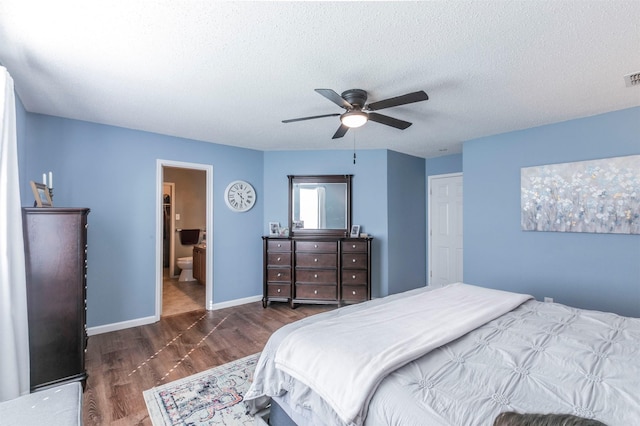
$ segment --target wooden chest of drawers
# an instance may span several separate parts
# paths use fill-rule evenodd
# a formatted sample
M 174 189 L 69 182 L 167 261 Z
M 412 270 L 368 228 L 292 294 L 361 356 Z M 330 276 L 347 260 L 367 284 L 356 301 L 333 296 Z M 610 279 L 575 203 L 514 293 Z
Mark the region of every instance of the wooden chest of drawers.
M 370 267 L 369 241 L 355 240 L 351 239 L 341 241 L 342 255 L 341 285 L 342 294 L 341 298 L 346 302 L 360 302 L 370 299 L 370 283 L 369 276 L 371 268 Z
M 292 303 L 338 303 L 339 299 L 338 286 L 338 240 L 324 241 L 319 240 L 309 241 L 294 240 L 295 258 L 295 267 L 294 291 Z
M 278 238 L 263 238 L 264 285 L 262 302 L 264 308 L 269 301 L 280 301 L 287 302 L 291 300 L 292 260 L 292 241 L 288 239 Z
M 371 238 L 356 239 L 331 237 L 311 238 L 292 237 L 288 238 L 263 237 L 264 265 L 263 306 L 266 307 L 271 301 L 289 302 L 293 308 L 297 304 L 334 304 L 355 303 L 371 299 Z
M 25 249 L 26 276 L 29 334 L 30 366 L 30 384 L 33 391 L 73 381 L 85 381 L 87 377 L 85 366 L 85 353 L 87 344 L 86 321 L 87 260 L 88 208 L 22 208 Z

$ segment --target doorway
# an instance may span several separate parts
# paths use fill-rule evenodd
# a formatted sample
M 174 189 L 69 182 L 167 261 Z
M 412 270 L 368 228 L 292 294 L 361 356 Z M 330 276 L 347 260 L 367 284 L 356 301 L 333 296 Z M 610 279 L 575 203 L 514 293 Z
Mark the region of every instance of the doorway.
M 463 281 L 463 178 L 462 173 L 429 176 L 428 183 L 429 240 L 428 259 L 429 270 L 428 275 L 428 286 L 440 287 L 453 283 Z
M 197 309 L 209 309 L 213 304 L 212 243 L 213 233 L 212 206 L 213 170 L 211 165 L 163 160 L 157 160 L 156 181 L 157 192 L 156 263 L 156 297 L 155 318 L 157 322 L 161 316 L 185 312 Z M 198 247 L 198 253 L 204 253 L 202 262 L 204 271 L 200 270 L 195 275 L 199 280 L 188 281 L 179 280 L 180 269 L 177 265 L 177 259 L 183 257 L 192 257 L 194 247 Z M 181 244 L 180 234 L 182 229 L 199 230 L 198 242 Z M 205 238 L 209 239 L 209 246 L 204 250 Z

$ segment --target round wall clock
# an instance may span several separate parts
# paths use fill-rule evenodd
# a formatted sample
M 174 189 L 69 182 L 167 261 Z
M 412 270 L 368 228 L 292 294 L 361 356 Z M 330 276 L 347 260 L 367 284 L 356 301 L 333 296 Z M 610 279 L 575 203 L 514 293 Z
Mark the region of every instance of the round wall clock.
M 254 205 L 256 201 L 256 193 L 252 185 L 245 181 L 241 180 L 237 180 L 230 183 L 225 190 L 224 198 L 227 205 L 232 211 L 239 212 L 244 212 L 250 210 Z

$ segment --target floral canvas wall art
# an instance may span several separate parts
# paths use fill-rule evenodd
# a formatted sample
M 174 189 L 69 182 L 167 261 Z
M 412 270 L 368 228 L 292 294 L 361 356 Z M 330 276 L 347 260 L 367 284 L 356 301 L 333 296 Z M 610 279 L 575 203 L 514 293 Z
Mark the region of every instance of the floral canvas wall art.
M 521 226 L 523 230 L 536 231 L 608 233 L 625 234 L 640 234 L 640 155 L 627 156 L 595 160 L 521 168 Z

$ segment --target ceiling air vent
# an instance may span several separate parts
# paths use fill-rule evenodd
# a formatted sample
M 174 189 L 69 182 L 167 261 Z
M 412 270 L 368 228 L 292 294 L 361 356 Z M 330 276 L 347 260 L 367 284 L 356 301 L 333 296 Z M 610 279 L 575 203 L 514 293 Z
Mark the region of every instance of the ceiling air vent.
M 640 72 L 639 72 L 627 75 L 624 76 L 625 84 L 628 87 L 639 86 L 640 84 Z

